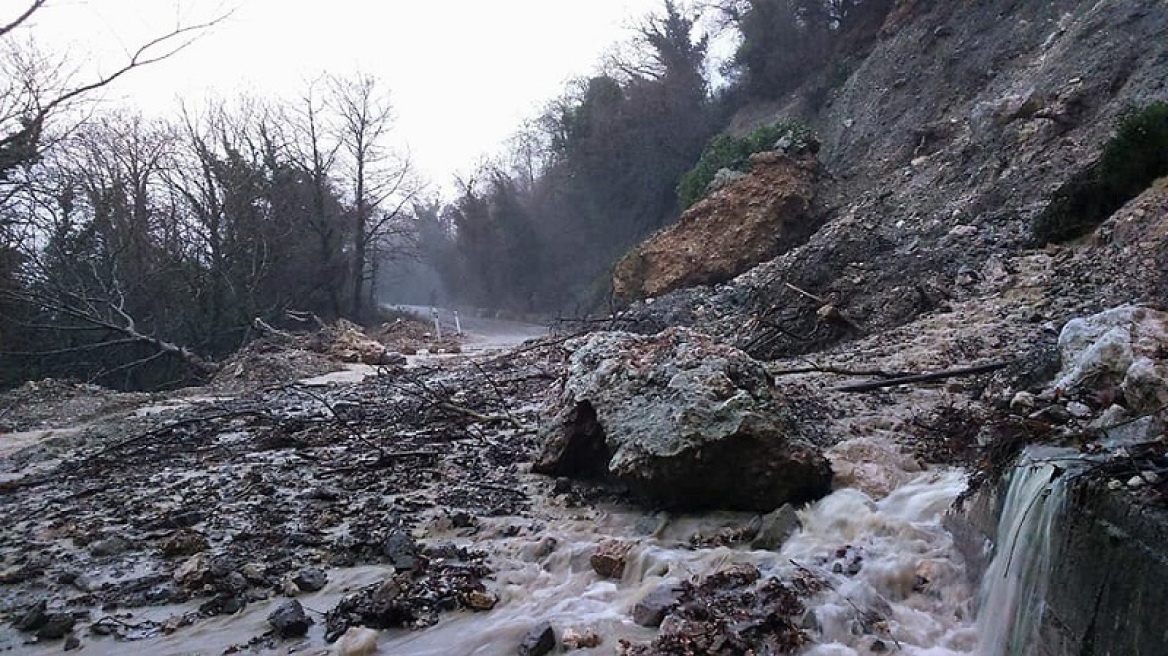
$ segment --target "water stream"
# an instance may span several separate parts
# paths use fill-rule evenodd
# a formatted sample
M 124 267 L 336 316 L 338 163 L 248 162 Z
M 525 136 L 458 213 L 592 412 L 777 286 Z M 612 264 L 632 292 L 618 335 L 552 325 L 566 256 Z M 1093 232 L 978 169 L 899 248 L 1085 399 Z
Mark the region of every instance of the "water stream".
M 454 540 L 490 552 L 496 573 L 490 587 L 500 600 L 494 611 L 482 613 L 457 613 L 422 631 L 385 631 L 376 636 L 377 650 L 348 652 L 427 656 L 513 654 L 523 634 L 538 622 L 549 620 L 561 635 L 566 629 L 602 637 L 599 647 L 579 653 L 602 655 L 619 653 L 620 640 L 650 641 L 657 631 L 633 624 L 630 607 L 664 580 L 696 579 L 736 563 L 751 563 L 767 576 L 790 577 L 803 567 L 826 579 L 831 587 L 809 599 L 802 623 L 814 642 L 802 652 L 810 656 L 854 656 L 893 652 L 910 656 L 1019 655 L 1042 613 L 1040 601 L 1050 556 L 1049 528 L 1062 503 L 1064 488 L 1056 468 L 1033 455 L 1012 474 L 998 535 L 996 554 L 979 595 L 966 579 L 964 563 L 942 521 L 967 479 L 959 469 L 920 473 L 884 498 L 874 499 L 854 488 L 841 489 L 799 512 L 801 527 L 778 552 L 737 547 L 693 548 L 689 537 L 747 523 L 749 515 L 728 513 L 681 516 L 653 515 L 625 508 L 566 508 L 551 500 L 524 518 L 488 518 L 474 541 L 454 535 L 429 537 Z M 85 636 L 80 654 L 218 654 L 267 630 L 266 616 L 280 600 L 252 604 L 235 616 L 205 620 L 163 637 L 128 644 Z M 321 592 L 299 598 L 310 612 L 330 609 L 346 592 L 381 579 L 389 572 L 376 566 L 331 571 L 329 585 Z M 605 537 L 635 542 L 622 581 L 601 580 L 591 569 L 588 557 Z M 305 639 L 286 643 L 277 653 L 346 653 L 323 642 L 322 616 Z M 57 653 L 61 643 L 36 648 L 0 637 L 0 649 L 13 653 Z M 186 607 L 135 610 L 137 620 L 181 614 Z M 525 525 L 518 537 L 505 526 Z

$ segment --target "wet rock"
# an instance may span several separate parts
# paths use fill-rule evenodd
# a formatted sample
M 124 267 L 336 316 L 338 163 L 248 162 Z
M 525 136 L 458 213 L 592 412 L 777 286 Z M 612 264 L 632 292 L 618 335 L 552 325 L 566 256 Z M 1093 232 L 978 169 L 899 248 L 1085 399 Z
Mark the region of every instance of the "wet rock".
M 354 627 L 347 630 L 338 640 L 335 651 L 338 656 L 372 656 L 377 653 L 377 640 L 379 632 L 371 629 L 360 627 Z
M 222 615 L 232 615 L 240 611 L 246 606 L 247 602 L 242 596 L 233 593 L 225 592 L 216 595 L 199 606 L 199 614 L 203 616 L 210 617 Z
M 305 592 L 315 592 L 321 590 L 326 584 L 328 580 L 327 574 L 324 570 L 317 568 L 305 568 L 296 574 L 292 580 L 299 589 Z
M 36 629 L 36 635 L 39 640 L 57 640 L 65 637 L 72 629 L 76 622 L 76 618 L 71 613 L 59 612 L 46 614 L 44 623 Z
M 37 630 L 48 621 L 47 606 L 47 601 L 41 600 L 24 611 L 24 613 L 12 624 L 18 631 L 27 632 Z
M 561 639 L 561 644 L 565 650 L 589 649 L 597 647 L 601 644 L 602 640 L 600 636 L 596 633 L 591 631 L 569 628 L 564 630 Z
M 263 566 L 257 563 L 247 563 L 242 567 L 240 571 L 247 580 L 255 584 L 268 584 L 268 579 Z
M 667 582 L 660 585 L 635 604 L 632 610 L 633 622 L 640 626 L 654 628 L 659 626 L 667 614 L 684 599 L 686 588 L 675 582 Z
M 64 646 L 64 651 L 73 651 L 81 648 L 82 644 L 79 638 L 74 635 L 70 634 L 66 639 Z
M 1151 412 L 1168 401 L 1168 368 L 1155 363 L 1168 344 L 1168 313 L 1139 306 L 1126 305 L 1087 317 L 1071 319 L 1059 334 L 1059 349 L 1063 367 L 1055 381 L 1054 388 L 1074 394 L 1119 384 L 1129 408 L 1139 413 Z
M 1083 403 L 1075 401 L 1067 402 L 1066 408 L 1067 412 L 1073 417 L 1080 419 L 1083 419 L 1091 416 L 1092 412 L 1090 407 Z
M 268 616 L 267 620 L 279 637 L 285 638 L 304 636 L 313 622 L 306 614 L 302 605 L 297 600 L 288 600 L 283 602 Z
M 211 559 L 206 553 L 201 553 L 193 556 L 181 564 L 176 570 L 174 574 L 174 580 L 179 584 L 190 587 L 200 585 L 210 578 L 211 566 L 212 568 Z
M 632 548 L 633 544 L 616 540 L 606 540 L 601 542 L 590 558 L 590 564 L 594 571 L 603 578 L 620 579 L 623 575 L 628 554 Z
M 556 645 L 556 639 L 554 630 L 550 623 L 546 621 L 535 626 L 526 633 L 521 640 L 517 650 L 518 656 L 544 656 L 552 651 Z
M 337 488 L 329 486 L 320 486 L 310 489 L 304 496 L 309 499 L 331 502 L 338 501 L 343 497 L 343 493 Z
M 89 551 L 92 556 L 97 557 L 106 557 L 119 555 L 131 549 L 132 546 L 129 540 L 121 536 L 111 536 L 111 537 L 99 540 L 89 545 Z
M 560 394 L 545 409 L 554 416 L 543 431 L 543 449 L 533 468 L 537 472 L 557 476 L 615 479 L 655 502 L 675 508 L 718 508 L 769 511 L 786 503 L 814 500 L 830 491 L 831 469 L 826 459 L 806 438 L 814 430 L 795 408 L 778 397 L 764 366 L 739 351 L 688 329 L 672 328 L 652 337 L 616 332 L 600 332 L 567 343 L 573 352 Z
M 751 542 L 751 548 L 759 550 L 777 550 L 798 527 L 799 523 L 794 507 L 789 504 L 785 504 L 776 510 L 763 516 L 757 535 Z
M 491 611 L 498 602 L 498 596 L 487 592 L 475 590 L 470 592 L 466 597 L 466 605 L 473 610 L 482 611 Z
M 391 532 L 381 545 L 381 551 L 384 558 L 398 571 L 411 570 L 417 567 L 419 563 L 418 555 L 419 549 L 413 538 L 408 532 L 399 529 Z
M 169 558 L 187 557 L 208 549 L 209 543 L 203 534 L 193 531 L 184 530 L 174 533 L 162 542 L 161 549 L 163 555 Z

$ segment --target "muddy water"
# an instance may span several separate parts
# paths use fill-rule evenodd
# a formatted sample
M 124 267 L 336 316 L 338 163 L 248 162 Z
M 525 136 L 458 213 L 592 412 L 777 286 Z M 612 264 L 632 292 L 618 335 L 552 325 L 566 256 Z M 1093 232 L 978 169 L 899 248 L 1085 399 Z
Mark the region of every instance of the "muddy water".
M 610 509 L 572 510 L 548 504 L 524 521 L 544 526 L 537 538 L 498 538 L 475 546 L 493 551 L 496 572 L 492 588 L 501 600 L 493 612 L 456 614 L 421 632 L 382 632 L 376 653 L 424 655 L 471 654 L 513 654 L 522 634 L 541 620 L 550 620 L 560 634 L 569 628 L 603 637 L 601 647 L 584 653 L 617 654 L 620 639 L 650 640 L 655 632 L 632 624 L 630 606 L 664 580 L 697 578 L 736 563 L 753 563 L 766 575 L 791 575 L 797 566 L 814 570 L 829 580 L 833 588 L 811 599 L 804 623 L 817 643 L 805 653 L 826 656 L 878 653 L 882 649 L 906 654 L 935 655 L 976 653 L 976 634 L 972 619 L 974 594 L 964 582 L 961 562 L 939 521 L 965 483 L 960 472 L 923 473 L 882 500 L 874 500 L 854 489 L 840 490 L 799 514 L 803 527 L 778 553 L 737 548 L 689 548 L 689 538 L 696 533 L 710 534 L 725 526 L 741 526 L 750 516 L 738 514 L 670 517 Z M 86 638 L 82 654 L 219 654 L 229 645 L 244 643 L 266 630 L 265 617 L 279 600 L 252 605 L 236 616 L 203 621 L 163 638 L 129 644 Z M 377 581 L 387 573 L 379 567 L 333 571 L 331 584 L 322 592 L 299 598 L 310 612 L 330 609 L 346 591 Z M 599 538 L 612 537 L 636 542 L 622 581 L 599 580 L 587 562 Z M 319 621 L 307 639 L 287 644 L 280 653 L 329 653 Z M 173 606 L 135 614 L 134 620 L 165 618 L 192 609 Z M 518 520 L 500 518 L 496 526 L 484 525 L 486 535 Z

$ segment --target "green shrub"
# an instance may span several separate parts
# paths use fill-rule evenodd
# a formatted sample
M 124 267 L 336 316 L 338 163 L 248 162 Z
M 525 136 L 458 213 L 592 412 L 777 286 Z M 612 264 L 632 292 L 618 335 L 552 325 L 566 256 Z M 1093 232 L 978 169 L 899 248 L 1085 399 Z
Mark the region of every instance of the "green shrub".
M 1032 224 L 1032 234 L 1038 244 L 1070 240 L 1088 233 L 1131 199 L 1140 194 L 1157 178 L 1168 175 L 1168 102 L 1161 101 L 1139 108 L 1129 108 L 1120 115 L 1115 134 L 1106 145 L 1100 159 L 1090 167 L 1078 173 L 1056 191 L 1048 205 Z
M 798 147 L 808 141 L 812 133 L 806 125 L 797 121 L 782 121 L 777 123 L 758 127 L 745 137 L 737 138 L 722 134 L 715 136 L 706 147 L 695 167 L 683 176 L 678 186 L 678 199 L 680 208 L 684 211 L 705 196 L 718 171 L 724 168 L 748 173 L 750 169 L 749 157 L 754 153 L 772 150 L 781 138 L 788 137 L 793 147 Z

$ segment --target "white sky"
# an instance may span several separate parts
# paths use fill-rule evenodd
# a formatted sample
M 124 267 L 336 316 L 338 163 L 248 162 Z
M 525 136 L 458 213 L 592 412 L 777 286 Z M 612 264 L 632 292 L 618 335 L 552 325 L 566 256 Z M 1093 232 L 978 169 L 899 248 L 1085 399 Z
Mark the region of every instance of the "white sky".
M 229 98 L 239 92 L 295 97 L 308 81 L 324 71 L 343 74 L 358 71 L 376 75 L 390 91 L 397 118 L 398 136 L 408 142 L 415 165 L 434 182 L 444 186 L 455 172 L 468 172 L 483 155 L 494 153 L 523 120 L 535 116 L 544 103 L 559 94 L 568 78 L 592 73 L 609 46 L 628 37 L 631 25 L 663 4 L 661 0 L 54 0 L 38 14 L 30 32 L 41 46 L 108 69 L 125 60 L 125 52 L 181 22 L 196 23 L 231 7 L 238 7 L 230 19 L 171 60 L 133 72 L 106 95 L 110 100 L 132 103 L 148 113 L 165 113 L 177 107 L 179 97 L 197 102 L 209 94 Z M 7 22 L 28 0 L 0 0 L 0 21 Z

